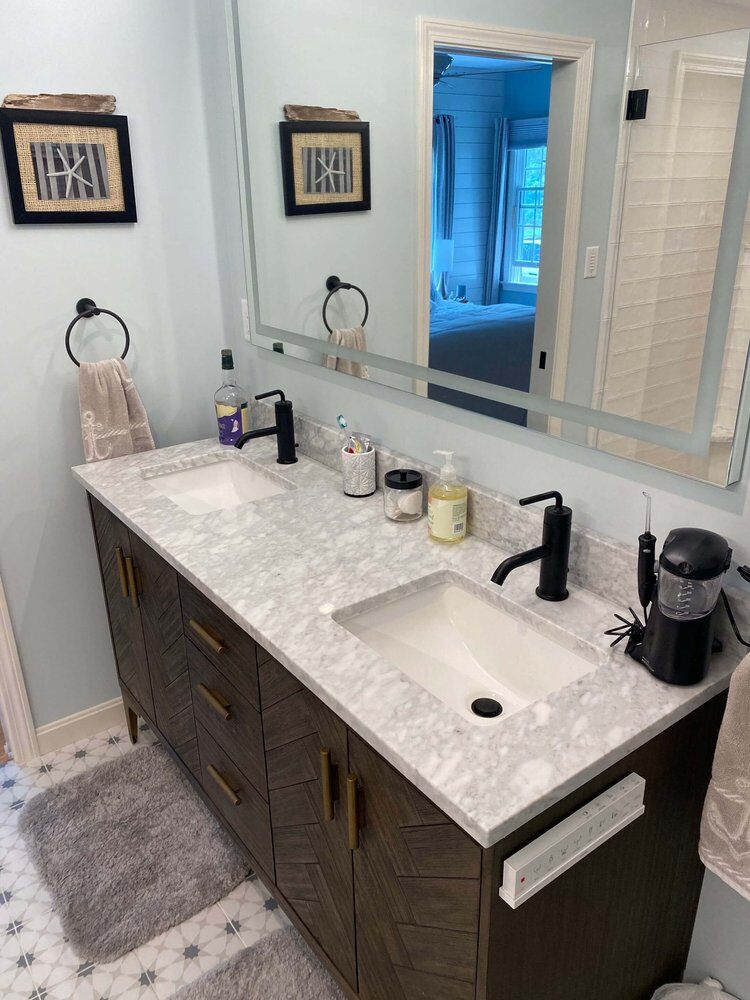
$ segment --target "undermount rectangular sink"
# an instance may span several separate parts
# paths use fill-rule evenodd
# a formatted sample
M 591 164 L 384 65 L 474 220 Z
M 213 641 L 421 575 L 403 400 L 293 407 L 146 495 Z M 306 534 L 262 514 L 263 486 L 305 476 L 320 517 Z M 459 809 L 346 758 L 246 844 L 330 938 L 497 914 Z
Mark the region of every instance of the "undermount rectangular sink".
M 217 455 L 200 464 L 185 468 L 175 468 L 165 467 L 164 471 L 153 471 L 143 474 L 151 487 L 171 500 L 190 514 L 201 514 L 234 507 L 244 503 L 270 498 L 285 492 L 293 487 L 272 476 L 257 470 L 239 457 Z
M 598 659 L 592 648 L 590 660 L 550 638 L 502 608 L 489 603 L 452 581 L 426 582 L 424 587 L 400 597 L 384 595 L 383 603 L 349 616 L 346 611 L 333 615 L 337 622 L 464 718 L 478 725 L 492 725 L 596 669 Z M 500 704 L 502 712 L 492 717 L 479 717 L 471 708 L 476 699 L 489 699 Z M 496 708 L 483 704 L 485 711 Z

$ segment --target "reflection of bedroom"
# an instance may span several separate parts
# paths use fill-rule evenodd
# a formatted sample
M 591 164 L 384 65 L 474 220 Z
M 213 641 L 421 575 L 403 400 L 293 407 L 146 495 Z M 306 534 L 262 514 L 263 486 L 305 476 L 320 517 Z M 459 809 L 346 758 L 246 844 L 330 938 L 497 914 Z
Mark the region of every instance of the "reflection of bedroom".
M 552 63 L 471 53 L 441 51 L 435 53 L 433 105 L 433 201 L 429 367 L 523 391 L 530 391 L 542 226 Z M 430 384 L 428 396 L 525 426 L 526 410 Z

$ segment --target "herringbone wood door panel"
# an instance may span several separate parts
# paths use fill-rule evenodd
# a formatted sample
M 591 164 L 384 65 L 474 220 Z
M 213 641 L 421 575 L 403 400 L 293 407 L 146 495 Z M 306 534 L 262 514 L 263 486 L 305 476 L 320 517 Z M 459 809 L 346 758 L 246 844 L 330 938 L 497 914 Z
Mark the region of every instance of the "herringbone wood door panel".
M 99 558 L 103 579 L 108 613 L 117 669 L 122 681 L 146 711 L 153 715 L 154 708 L 143 634 L 140 611 L 122 591 L 116 553 L 116 549 L 120 549 L 124 558 L 131 556 L 130 535 L 126 527 L 98 501 L 91 497 L 90 501 Z
M 350 730 L 349 735 L 349 767 L 358 779 L 362 795 L 360 847 L 354 853 L 354 866 L 359 982 L 359 993 L 363 1000 L 473 1000 L 475 992 L 479 922 L 481 848 Z
M 310 931 L 349 984 L 356 989 L 356 974 L 352 861 L 346 838 L 346 804 L 337 791 L 344 788 L 347 770 L 347 737 L 345 724 L 272 659 L 258 668 L 263 716 L 277 885 Z M 321 748 L 329 748 L 333 776 L 334 816 L 331 821 L 324 818 L 321 782 Z
M 140 600 L 141 614 L 157 724 L 171 745 L 196 776 L 200 778 L 200 768 L 189 678 L 177 572 L 137 536 L 131 534 L 131 546 L 141 586 Z

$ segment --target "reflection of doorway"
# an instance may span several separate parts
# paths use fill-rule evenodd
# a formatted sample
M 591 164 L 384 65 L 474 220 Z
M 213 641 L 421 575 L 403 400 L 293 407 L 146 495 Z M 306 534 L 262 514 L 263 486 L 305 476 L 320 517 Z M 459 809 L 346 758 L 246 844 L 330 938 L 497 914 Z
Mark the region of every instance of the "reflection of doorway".
M 436 290 L 433 271 L 443 279 L 437 310 L 447 301 L 476 310 L 507 303 L 533 312 L 526 342 L 527 361 L 523 383 L 511 384 L 506 376 L 487 377 L 488 366 L 479 360 L 472 370 L 456 373 L 483 383 L 477 390 L 492 403 L 521 413 L 526 423 L 526 411 L 503 403 L 489 386 L 516 388 L 539 395 L 563 398 L 570 333 L 594 43 L 588 40 L 422 20 L 420 78 L 422 90 L 420 197 L 419 296 L 415 361 L 446 372 L 454 366 L 435 363 L 430 339 L 430 311 Z M 484 60 L 486 71 L 502 69 L 524 75 L 538 72 L 540 81 L 547 77 L 544 104 L 505 124 L 506 135 L 493 135 L 487 149 L 504 149 L 502 160 L 496 153 L 491 178 L 496 183 L 501 167 L 505 173 L 504 190 L 497 198 L 497 183 L 485 206 L 484 236 L 475 234 L 475 246 L 484 252 L 482 279 L 459 280 L 458 268 L 470 262 L 471 252 L 459 256 L 456 237 L 437 232 L 433 248 L 433 122 L 442 113 L 436 96 L 437 56 L 452 56 L 462 71 L 474 60 Z M 461 179 L 455 193 L 458 231 L 471 224 L 462 205 L 466 181 Z M 512 124 L 516 132 L 523 126 L 528 133 L 520 139 L 509 132 Z M 533 427 L 546 429 L 547 419 L 535 417 Z M 486 351 L 491 352 L 499 345 L 485 342 Z M 487 412 L 474 404 L 466 408 Z M 466 284 L 465 297 L 457 286 Z
M 434 67 L 432 157 L 432 239 L 429 367 L 523 392 L 530 392 L 537 296 L 541 257 L 552 61 L 443 49 L 435 52 Z M 483 399 L 430 383 L 428 396 L 517 424 L 526 425 L 527 410 L 495 400 Z

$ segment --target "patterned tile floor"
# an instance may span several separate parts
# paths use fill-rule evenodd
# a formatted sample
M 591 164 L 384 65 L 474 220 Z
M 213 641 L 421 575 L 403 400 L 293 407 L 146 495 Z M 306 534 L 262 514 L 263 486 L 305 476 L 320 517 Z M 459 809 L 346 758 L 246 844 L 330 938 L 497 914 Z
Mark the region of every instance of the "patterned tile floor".
M 219 902 L 108 965 L 84 965 L 68 946 L 48 895 L 41 885 L 16 827 L 22 805 L 42 790 L 107 761 L 157 741 L 151 731 L 143 723 L 137 746 L 132 748 L 124 727 L 107 731 L 53 753 L 21 768 L 11 762 L 0 767 L 0 998 L 10 1000 L 163 1000 L 221 961 L 287 923 L 286 919 L 261 882 L 252 876 Z

